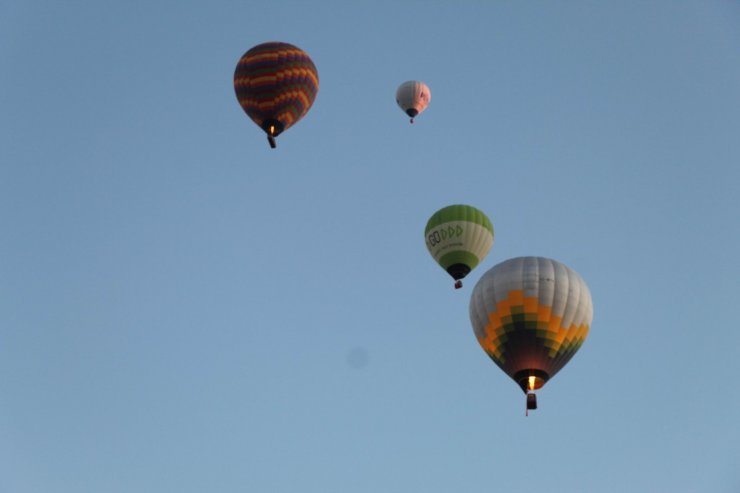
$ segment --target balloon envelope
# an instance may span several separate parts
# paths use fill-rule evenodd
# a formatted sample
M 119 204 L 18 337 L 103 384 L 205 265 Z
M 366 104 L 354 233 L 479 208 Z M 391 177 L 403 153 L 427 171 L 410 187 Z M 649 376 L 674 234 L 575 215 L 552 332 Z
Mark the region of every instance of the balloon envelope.
M 427 248 L 436 262 L 456 280 L 464 278 L 472 269 L 476 267 L 489 251 L 494 239 L 493 225 L 487 216 L 477 208 L 467 205 L 452 205 L 441 209 L 431 216 L 427 223 L 425 230 L 425 240 Z
M 279 42 L 268 42 L 256 46 L 247 51 L 238 62 L 234 75 L 234 86 L 237 98 L 242 108 L 251 119 L 267 133 L 273 145 L 273 138 L 289 128 L 302 118 L 312 106 L 319 88 L 318 74 L 314 64 L 306 52 L 291 44 Z
M 588 287 L 580 275 L 560 262 L 542 257 L 519 257 L 499 263 L 483 275 L 472 292 L 470 304 L 470 319 L 478 342 L 491 359 L 525 391 L 539 388 L 555 375 L 573 356 L 587 337 L 593 316 L 592 300 Z
M 407 81 L 400 85 L 396 93 L 396 101 L 400 108 L 410 117 L 412 122 L 415 117 L 426 109 L 431 100 L 431 92 L 428 86 L 421 81 Z

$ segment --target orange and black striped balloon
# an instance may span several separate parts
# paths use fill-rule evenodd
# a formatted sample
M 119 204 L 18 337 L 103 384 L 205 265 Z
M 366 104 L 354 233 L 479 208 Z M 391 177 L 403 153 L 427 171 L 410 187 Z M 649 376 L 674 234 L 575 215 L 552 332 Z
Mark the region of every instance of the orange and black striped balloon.
M 276 42 L 268 42 L 256 46 L 247 51 L 238 62 L 234 75 L 234 86 L 237 98 L 242 108 L 253 121 L 267 133 L 271 146 L 275 147 L 274 138 L 300 120 L 308 111 L 313 103 L 319 88 L 318 74 L 314 64 L 306 52 L 288 43 Z

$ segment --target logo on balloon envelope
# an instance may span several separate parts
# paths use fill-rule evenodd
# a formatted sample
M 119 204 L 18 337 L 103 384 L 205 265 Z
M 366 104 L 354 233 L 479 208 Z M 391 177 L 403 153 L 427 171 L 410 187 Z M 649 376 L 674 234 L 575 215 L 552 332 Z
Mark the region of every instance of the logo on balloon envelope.
M 428 240 L 432 248 L 443 241 L 461 236 L 465 230 L 461 226 L 457 225 L 458 226 L 449 226 L 445 228 L 444 227 L 434 231 L 428 235 Z

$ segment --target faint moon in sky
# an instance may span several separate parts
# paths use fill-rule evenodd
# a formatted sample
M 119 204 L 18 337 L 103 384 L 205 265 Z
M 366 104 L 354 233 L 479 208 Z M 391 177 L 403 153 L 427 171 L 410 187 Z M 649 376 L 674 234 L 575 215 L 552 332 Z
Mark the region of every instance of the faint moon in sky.
M 348 352 L 347 357 L 347 362 L 350 367 L 357 369 L 363 368 L 368 365 L 369 361 L 369 354 L 366 348 L 362 347 L 355 347 Z

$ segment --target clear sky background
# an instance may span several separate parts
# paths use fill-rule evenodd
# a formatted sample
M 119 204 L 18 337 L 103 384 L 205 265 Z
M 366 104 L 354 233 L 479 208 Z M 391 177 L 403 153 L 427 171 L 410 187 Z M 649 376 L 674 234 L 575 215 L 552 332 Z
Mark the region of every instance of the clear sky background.
M 230 492 L 659 492 L 740 492 L 739 304 L 740 284 L 740 3 L 731 1 L 577 1 L 147 2 L 10 0 L 0 4 L 0 493 Z M 579 272 L 590 286 L 595 307 L 591 334 L 577 355 L 539 394 L 540 409 L 524 418 L 524 394 L 478 347 L 468 317 L 468 299 L 478 277 L 498 262 L 524 254 L 555 258 Z M 321 87 L 312 110 L 270 149 L 263 134 L 241 111 L 232 88 L 233 67 L 248 48 L 271 39 L 293 43 L 310 53 L 319 71 Z M 422 231 L 430 214 L 454 202 L 474 205 L 490 215 L 497 235 L 491 253 L 458 291 L 426 252 Z M 395 88 L 406 79 L 424 80 L 432 90 L 432 103 L 412 127 L 394 102 Z

